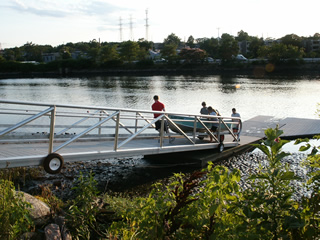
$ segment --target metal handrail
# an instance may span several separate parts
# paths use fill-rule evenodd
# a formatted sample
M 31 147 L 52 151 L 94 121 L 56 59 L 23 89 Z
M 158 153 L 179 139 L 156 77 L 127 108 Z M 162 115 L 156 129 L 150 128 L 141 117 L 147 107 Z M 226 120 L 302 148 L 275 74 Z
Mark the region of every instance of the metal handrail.
M 95 106 L 80 105 L 64 104 L 56 104 L 54 105 L 58 108 L 64 108 L 85 109 L 106 110 L 113 111 L 117 111 L 130 112 L 135 113 L 135 112 L 155 114 L 160 114 L 164 113 L 161 111 L 141 110 L 136 109 L 116 108 L 111 107 Z M 36 106 L 40 106 L 49 107 L 53 105 L 49 103 L 38 103 L 21 101 L 21 102 L 17 101 L 5 100 L 1 100 L 0 98 L 0 103 L 13 104 L 25 105 Z M 174 112 L 166 112 L 167 115 L 171 115 L 192 116 L 196 116 L 204 118 L 225 118 L 227 117 L 220 116 L 205 115 L 197 114 L 190 114 Z M 239 119 L 241 118 L 235 117 L 228 117 L 230 119 Z
M 16 113 L 16 115 L 32 115 L 32 116 L 0 132 L 0 137 L 1 137 L 43 116 L 50 116 L 49 153 L 56 152 L 70 144 L 91 131 L 98 128 L 107 127 L 102 125 L 110 120 L 114 121 L 115 123 L 114 151 L 116 151 L 138 136 L 147 129 L 154 128 L 154 123 L 161 119 L 160 142 L 159 148 L 163 148 L 162 141 L 164 134 L 164 121 L 168 121 L 174 126 L 183 137 L 187 139 L 190 144 L 195 145 L 196 127 L 198 121 L 207 133 L 209 135 L 214 139 L 216 143 L 220 143 L 221 124 L 224 124 L 228 132 L 236 141 L 237 138 L 231 129 L 227 125 L 223 119 L 230 119 L 232 124 L 239 124 L 241 130 L 242 123 L 239 122 L 240 118 L 195 114 L 191 114 L 171 112 L 166 112 L 146 110 L 142 110 L 104 107 L 85 106 L 66 104 L 55 104 L 55 105 L 44 103 L 24 102 L 4 100 L 0 100 L 0 104 L 24 105 L 28 106 L 49 107 L 39 113 L 40 110 L 28 110 L 24 113 Z M 58 127 L 56 119 L 58 117 L 84 117 L 66 128 L 58 132 L 57 135 L 62 133 L 76 126 L 80 128 L 79 124 L 89 119 L 98 119 L 98 122 L 88 127 L 83 131 L 73 137 L 54 149 L 53 150 L 54 134 L 55 136 L 54 129 Z M 171 119 L 168 115 L 175 115 L 179 116 L 192 117 L 192 120 L 180 120 L 178 121 L 194 122 L 193 139 L 175 123 L 176 119 Z M 125 130 L 130 134 L 127 138 L 119 144 L 119 132 L 120 128 Z M 69 111 L 61 111 L 66 108 L 67 109 L 76 109 L 95 110 L 95 113 L 87 113 L 87 114 Z M 218 132 L 212 133 L 205 123 L 209 123 L 219 123 Z M 6 108 L 0 108 L 0 114 L 14 114 Z M 133 126 L 126 125 L 120 120 L 135 121 Z M 152 114 L 160 114 L 157 118 L 153 118 Z M 145 125 L 139 126 L 140 121 L 147 123 Z M 211 121 L 214 117 L 218 121 Z M 5 112 L 1 112 L 1 109 L 5 109 Z M 133 132 L 129 129 L 135 128 Z M 20 107 L 18 111 L 22 111 Z M 101 134 L 101 130 L 99 130 L 99 134 Z M 32 114 L 33 111 L 37 114 Z
M 27 119 L 17 124 L 15 124 L 15 125 L 0 132 L 0 137 L 8 133 L 13 131 L 18 128 L 25 125 L 30 122 L 41 117 L 42 116 L 46 114 L 54 109 L 54 107 L 51 107 L 35 115 L 34 116 Z

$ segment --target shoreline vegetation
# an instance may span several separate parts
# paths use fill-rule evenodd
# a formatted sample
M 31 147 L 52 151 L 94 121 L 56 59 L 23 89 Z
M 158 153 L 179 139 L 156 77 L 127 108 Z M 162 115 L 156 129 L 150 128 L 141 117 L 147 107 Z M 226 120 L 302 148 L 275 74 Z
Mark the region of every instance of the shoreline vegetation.
M 52 239 L 57 236 L 64 235 L 63 239 L 129 239 L 158 239 L 293 239 L 318 239 L 320 235 L 319 228 L 319 155 L 319 146 L 312 146 L 307 139 L 297 139 L 295 144 L 304 143 L 300 151 L 312 150 L 303 161 L 298 156 L 283 152 L 282 148 L 288 141 L 280 138 L 284 131 L 269 128 L 265 132 L 266 138 L 259 144 L 252 145 L 262 152 L 257 158 L 252 154 L 243 155 L 246 159 L 244 166 L 232 165 L 237 162 L 209 164 L 207 168 L 187 174 L 176 173 L 164 182 L 155 182 L 147 192 L 139 195 L 134 188 L 132 194 L 105 192 L 101 194 L 97 188 L 98 183 L 91 172 L 85 176 L 81 171 L 71 190 L 74 195 L 65 202 L 56 197 L 48 187 L 43 185 L 41 194 L 35 197 L 48 205 L 48 219 L 42 219 L 41 224 L 37 224 L 28 213 L 29 203 L 15 193 L 13 183 L 7 180 L 0 180 L 0 186 L 3 196 L 1 204 L 11 203 L 10 207 L 0 209 L 0 214 L 3 218 L 0 233 L 0 239 L 16 239 L 23 234 L 33 234 L 29 239 L 44 239 L 44 235 L 51 234 L 47 239 Z M 53 227 L 59 231 L 54 235 Z M 303 165 L 303 169 L 296 168 Z M 63 223 L 62 228 L 58 222 Z
M 144 76 L 157 75 L 219 75 L 223 74 L 230 75 L 247 75 L 255 77 L 262 78 L 265 76 L 288 75 L 288 76 L 295 75 L 299 76 L 304 75 L 320 75 L 320 63 L 305 63 L 297 62 L 274 64 L 265 62 L 243 63 L 242 62 L 229 64 L 190 64 L 171 64 L 151 65 L 134 63 L 116 66 L 96 67 L 89 64 L 85 66 L 81 65 L 76 61 L 60 61 L 55 64 L 41 64 L 37 65 L 30 63 L 13 63 L 4 65 L 0 63 L 0 79 L 11 78 L 58 77 L 70 77 L 95 76 L 121 76 L 140 75 Z
M 142 38 L 137 41 L 107 42 L 101 42 L 94 39 L 88 42 L 68 43 L 53 47 L 49 45 L 39 45 L 29 42 L 19 47 L 0 50 L 0 78 L 11 77 L 17 78 L 22 77 L 75 77 L 87 75 L 162 75 L 213 74 L 250 75 L 261 77 L 278 74 L 296 74 L 300 75 L 313 74 L 320 74 L 320 34 L 316 33 L 312 36 L 307 37 L 289 34 L 278 39 L 268 38 L 259 38 L 251 35 L 241 29 L 236 36 L 224 33 L 219 38 L 207 37 L 195 39 L 191 34 L 187 41 L 183 41 L 176 34 L 172 33 L 162 42 L 155 43 Z

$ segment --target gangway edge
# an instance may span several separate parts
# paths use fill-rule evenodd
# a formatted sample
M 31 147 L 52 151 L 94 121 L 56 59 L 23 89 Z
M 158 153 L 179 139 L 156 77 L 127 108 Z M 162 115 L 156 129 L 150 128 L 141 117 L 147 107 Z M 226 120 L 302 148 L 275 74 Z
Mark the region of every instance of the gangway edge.
M 239 145 L 237 134 L 241 132 L 242 124 L 239 118 L 184 113 L 164 112 L 95 106 L 88 106 L 14 101 L 0 100 L 0 168 L 22 167 L 29 166 L 43 166 L 45 171 L 52 174 L 60 172 L 65 162 L 136 156 L 205 150 L 217 150 L 221 152 L 226 148 L 235 147 Z M 161 121 L 161 129 L 156 132 L 155 127 L 155 121 Z M 212 123 L 218 125 L 217 131 L 213 132 L 210 129 Z M 212 136 L 213 142 L 209 142 L 208 136 Z M 160 114 L 158 118 L 153 117 L 154 113 Z M 166 131 L 166 126 L 170 126 L 170 132 Z M 186 129 L 183 125 L 190 126 Z M 235 133 L 233 129 L 239 129 Z

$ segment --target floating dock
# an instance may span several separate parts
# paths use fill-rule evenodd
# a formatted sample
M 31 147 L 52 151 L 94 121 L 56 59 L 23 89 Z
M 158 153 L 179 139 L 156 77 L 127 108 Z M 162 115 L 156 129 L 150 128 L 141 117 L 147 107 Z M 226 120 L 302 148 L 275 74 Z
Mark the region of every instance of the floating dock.
M 185 161 L 192 159 L 203 165 L 208 161 L 212 161 L 231 156 L 247 150 L 252 146 L 250 144 L 260 141 L 264 136 L 264 131 L 268 128 L 274 128 L 278 125 L 284 132 L 283 138 L 293 139 L 300 137 L 310 137 L 320 133 L 320 120 L 295 118 L 277 119 L 271 116 L 258 116 L 239 124 L 238 118 L 219 116 L 198 115 L 182 113 L 168 113 L 140 110 L 111 108 L 95 106 L 61 105 L 0 100 L 0 168 L 42 165 L 47 172 L 55 174 L 60 171 L 65 161 L 79 161 L 137 156 L 144 156 L 150 159 L 156 156 L 164 162 L 172 157 Z M 168 134 L 164 132 L 165 120 L 176 130 Z M 219 124 L 217 132 L 212 133 L 209 129 L 208 122 Z M 195 128 L 185 132 L 181 128 L 184 121 Z M 234 125 L 241 129 L 240 142 L 232 129 Z M 160 134 L 155 129 L 155 121 L 161 121 Z M 180 120 L 170 119 L 170 115 L 180 116 Z M 199 125 L 203 126 L 204 131 L 198 133 Z M 160 114 L 158 118 L 154 118 L 154 113 Z M 210 134 L 214 141 L 209 141 Z

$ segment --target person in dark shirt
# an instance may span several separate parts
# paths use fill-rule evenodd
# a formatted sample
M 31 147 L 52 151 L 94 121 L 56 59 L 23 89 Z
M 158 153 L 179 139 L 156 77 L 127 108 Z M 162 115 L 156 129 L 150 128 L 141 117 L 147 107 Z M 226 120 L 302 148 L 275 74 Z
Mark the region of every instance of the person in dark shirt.
M 206 106 L 206 102 L 202 102 L 202 107 L 200 111 L 200 114 L 205 115 L 209 114 L 208 113 L 208 108 Z

